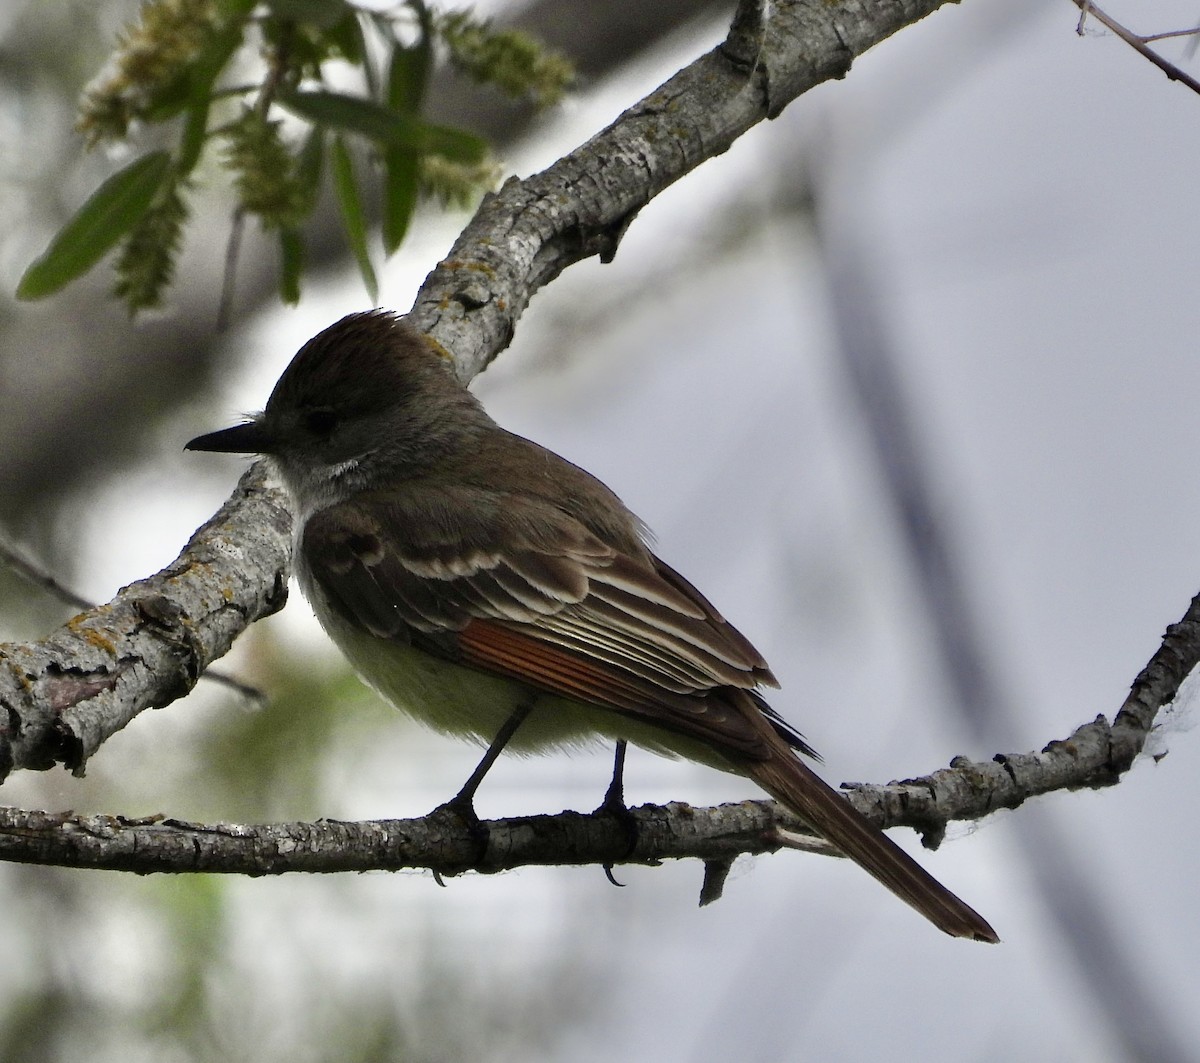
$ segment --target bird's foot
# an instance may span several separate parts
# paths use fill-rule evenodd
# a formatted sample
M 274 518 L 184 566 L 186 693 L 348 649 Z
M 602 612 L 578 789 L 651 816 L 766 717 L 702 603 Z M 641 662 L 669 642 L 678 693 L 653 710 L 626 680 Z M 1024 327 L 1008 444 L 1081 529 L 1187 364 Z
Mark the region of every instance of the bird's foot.
M 622 854 L 622 859 L 628 858 L 635 850 L 638 840 L 638 827 L 636 818 L 625 802 L 623 786 L 623 777 L 626 743 L 622 740 L 617 743 L 613 775 L 603 800 L 592 814 L 612 816 L 617 820 L 622 829 L 626 839 L 626 846 Z M 613 873 L 613 863 L 608 863 L 602 866 L 604 873 L 610 884 L 622 888 L 624 884 L 616 880 Z

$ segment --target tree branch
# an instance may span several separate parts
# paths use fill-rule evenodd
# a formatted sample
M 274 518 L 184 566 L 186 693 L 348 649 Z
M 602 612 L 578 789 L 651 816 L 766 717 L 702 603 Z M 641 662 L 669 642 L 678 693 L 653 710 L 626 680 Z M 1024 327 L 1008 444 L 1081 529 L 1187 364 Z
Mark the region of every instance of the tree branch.
M 482 822 L 483 834 L 445 809 L 417 819 L 347 822 L 329 820 L 252 825 L 191 823 L 159 817 L 133 818 L 0 808 L 0 860 L 141 873 L 196 872 L 259 875 L 424 868 L 446 877 L 470 871 L 490 873 L 537 865 L 653 865 L 667 859 L 700 859 L 709 867 L 726 866 L 736 855 L 772 852 L 787 846 L 840 856 L 832 847 L 804 840 L 813 836 L 809 827 L 771 800 L 750 800 L 706 809 L 678 803 L 632 809 L 633 845 L 627 819 L 608 811 L 513 818 Z M 1031 797 L 1061 789 L 1100 788 L 1116 782 L 1142 748 L 1157 706 L 1170 699 L 1200 651 L 1200 600 L 1199 596 L 1140 676 L 1112 727 L 1103 716 L 1036 753 L 997 756 L 991 763 L 955 758 L 950 767 L 923 777 L 882 785 L 851 784 L 848 799 L 879 827 L 908 826 L 924 833 L 926 847 L 937 848 L 950 822 L 979 819 L 1001 808 L 1015 808 Z M 720 883 L 705 874 L 705 904 L 720 896 Z
M 233 641 L 251 622 L 278 610 L 285 603 L 290 550 L 291 517 L 281 489 L 268 483 L 261 463 L 249 469 L 224 507 L 198 531 L 173 563 L 150 578 L 124 588 L 107 604 L 79 614 L 41 642 L 0 645 L 0 782 L 15 768 L 47 769 L 59 762 L 80 776 L 90 755 L 144 709 L 166 706 L 190 690 L 208 665 L 228 651 Z
M 1081 11 L 1078 31 L 1082 36 L 1085 21 L 1089 16 L 1094 18 L 1159 69 L 1171 80 L 1179 82 L 1196 93 L 1200 93 L 1200 82 L 1149 47 L 1149 41 L 1195 34 L 1196 30 L 1180 31 L 1144 36 L 1136 34 L 1098 8 L 1091 0 L 1071 0 Z
M 781 0 L 765 5 L 756 0 L 742 0 L 727 39 L 618 117 L 609 127 L 541 173 L 522 180 L 510 179 L 498 193 L 487 198 L 446 257 L 425 280 L 411 312 L 412 321 L 452 352 L 463 380 L 470 379 L 510 342 L 517 321 L 534 294 L 573 263 L 595 255 L 609 262 L 636 214 L 658 194 L 706 160 L 724 153 L 738 138 L 763 119 L 775 117 L 797 96 L 825 81 L 846 76 L 854 57 L 940 7 L 947 0 L 911 0 L 883 5 L 854 0 L 832 6 L 822 0 Z
M 0 566 L 9 568 L 28 582 L 60 602 L 78 611 L 93 611 L 96 607 L 96 603 L 78 594 L 62 583 L 50 572 L 24 555 L 16 546 L 6 541 L 0 533 Z M 266 700 L 262 691 L 230 675 L 210 667 L 199 676 L 204 680 L 226 686 L 243 697 L 260 703 Z
M 530 865 L 657 863 L 665 859 L 701 859 L 708 869 L 726 867 L 735 855 L 769 852 L 785 846 L 838 855 L 830 847 L 799 842 L 790 836 L 812 836 L 808 827 L 772 801 L 754 800 L 702 810 L 678 803 L 632 810 L 635 840 L 631 848 L 627 821 L 605 810 L 484 822 L 486 840 L 451 813 L 437 811 L 422 819 L 246 825 L 189 823 L 158 817 L 144 819 L 0 808 L 0 860 L 139 872 L 208 872 L 262 875 L 292 871 L 323 872 L 426 868 L 445 876 L 472 870 L 487 874 Z M 848 784 L 850 802 L 880 827 L 908 826 L 923 833 L 926 847 L 937 848 L 950 822 L 980 819 L 1001 808 L 1014 809 L 1031 797 L 1063 789 L 1099 788 L 1115 784 L 1141 751 L 1160 708 L 1174 698 L 1184 678 L 1200 660 L 1200 594 L 1180 622 L 1168 628 L 1160 648 L 1139 675 L 1112 725 L 1102 716 L 1036 753 L 998 755 L 989 763 L 957 757 L 950 766 L 923 777 L 883 785 Z M 230 546 L 218 546 L 226 529 L 219 516 L 199 533 L 172 568 L 199 564 Z M 703 904 L 719 898 L 722 876 L 705 872 Z M 272 502 L 257 466 L 242 481 Z M 132 593 L 164 578 L 162 574 L 122 592 L 135 603 L 147 600 Z M 88 680 L 72 676 L 64 689 L 73 690 Z

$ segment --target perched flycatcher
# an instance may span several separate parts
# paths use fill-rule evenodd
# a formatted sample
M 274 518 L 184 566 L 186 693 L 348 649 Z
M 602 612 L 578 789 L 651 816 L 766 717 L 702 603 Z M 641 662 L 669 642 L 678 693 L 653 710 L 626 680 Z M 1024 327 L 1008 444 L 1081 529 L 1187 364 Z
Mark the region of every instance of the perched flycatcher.
M 921 868 L 798 759 L 812 750 L 757 693 L 760 686 L 778 686 L 762 655 L 689 583 L 654 555 L 644 541 L 641 523 L 605 485 L 557 455 L 498 426 L 426 341 L 404 320 L 386 312 L 350 314 L 306 343 L 281 377 L 261 414 L 244 424 L 193 439 L 189 450 L 265 454 L 273 463 L 294 503 L 296 526 L 295 572 L 322 625 L 366 681 L 397 707 L 438 731 L 495 743 L 499 734 L 514 748 L 538 752 L 609 737 L 748 776 L 947 934 L 995 942 L 998 936 L 984 919 Z

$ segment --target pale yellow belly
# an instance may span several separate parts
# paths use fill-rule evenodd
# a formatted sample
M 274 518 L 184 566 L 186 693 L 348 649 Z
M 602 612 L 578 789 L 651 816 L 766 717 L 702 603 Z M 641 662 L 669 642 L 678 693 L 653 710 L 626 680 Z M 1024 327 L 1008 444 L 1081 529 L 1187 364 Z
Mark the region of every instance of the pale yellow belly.
M 447 662 L 404 644 L 385 642 L 353 628 L 337 616 L 323 616 L 323 625 L 363 680 L 392 705 L 432 730 L 488 745 L 502 725 L 519 706 L 532 702 L 534 707 L 506 748 L 513 752 L 529 754 L 560 749 L 577 749 L 621 738 L 660 755 L 690 759 L 727 771 L 736 770 L 725 758 L 705 744 L 606 709 L 538 691 L 506 679 Z

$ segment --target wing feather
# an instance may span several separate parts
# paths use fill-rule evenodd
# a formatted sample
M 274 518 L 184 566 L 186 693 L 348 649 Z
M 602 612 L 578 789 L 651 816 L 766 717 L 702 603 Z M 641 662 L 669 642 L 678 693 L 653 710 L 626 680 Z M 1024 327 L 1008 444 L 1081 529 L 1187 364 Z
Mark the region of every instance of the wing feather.
M 459 635 L 459 646 L 467 662 L 490 671 L 498 672 L 559 694 L 611 708 L 626 715 L 646 720 L 667 730 L 709 742 L 721 750 L 754 760 L 766 759 L 771 751 L 760 727 L 753 726 L 735 697 L 725 698 L 723 689 L 710 692 L 707 696 L 679 694 L 664 689 L 657 682 L 646 680 L 627 670 L 590 657 L 586 658 L 545 641 L 528 627 L 518 628 L 487 621 L 473 621 Z
M 505 675 L 539 688 L 653 722 L 744 756 L 763 756 L 762 724 L 747 717 L 746 705 L 758 704 L 732 693 L 776 682 L 760 654 L 702 595 L 647 550 L 640 557 L 618 552 L 553 503 L 526 495 L 509 496 L 475 487 L 432 487 L 426 484 L 367 496 L 314 513 L 305 526 L 301 576 L 315 582 L 332 609 L 381 638 L 420 644 L 469 666 Z

